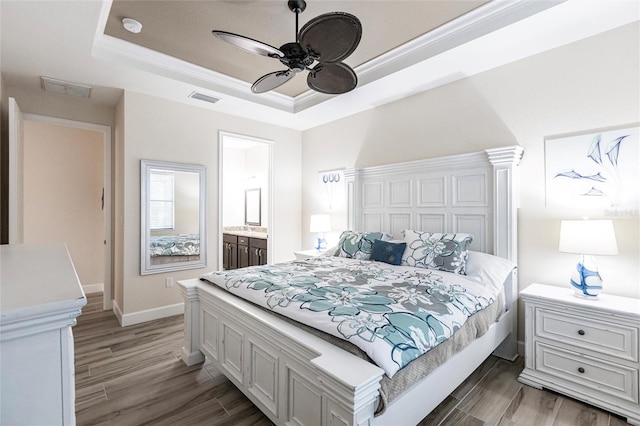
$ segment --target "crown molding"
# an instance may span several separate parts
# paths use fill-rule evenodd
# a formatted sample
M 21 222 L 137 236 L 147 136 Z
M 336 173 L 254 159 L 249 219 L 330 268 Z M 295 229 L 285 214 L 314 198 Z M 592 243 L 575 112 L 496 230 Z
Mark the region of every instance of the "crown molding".
M 294 114 L 319 104 L 335 97 L 309 90 L 293 98 L 273 91 L 262 94 L 253 94 L 250 89 L 251 84 L 217 72 L 126 41 L 103 34 L 113 0 L 104 0 L 94 38 L 92 53 L 94 57 L 105 59 L 154 73 L 169 78 L 198 86 L 211 91 L 215 97 L 231 96 Z M 567 0 L 494 0 L 430 32 L 355 68 L 360 87 L 393 73 L 426 60 L 455 47 L 561 3 Z
M 371 82 L 429 59 L 439 54 L 547 9 L 562 3 L 567 0 L 522 0 L 510 1 L 494 0 L 429 32 L 359 66 L 354 68 L 359 80 L 358 88 Z M 294 111 L 298 112 L 327 100 L 328 96 L 310 90 L 294 98 Z

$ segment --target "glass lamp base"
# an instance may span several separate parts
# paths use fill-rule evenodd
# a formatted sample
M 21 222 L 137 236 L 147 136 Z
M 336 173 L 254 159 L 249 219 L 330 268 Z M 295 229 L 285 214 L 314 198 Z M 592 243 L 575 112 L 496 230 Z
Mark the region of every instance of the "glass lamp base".
M 327 248 L 326 244 L 326 240 L 325 240 L 323 235 L 321 234 L 317 239 L 316 247 L 315 247 L 317 251 L 325 250 Z
M 577 263 L 576 269 L 573 273 L 570 281 L 576 296 L 586 298 L 596 298 L 603 288 L 603 281 L 593 260 L 584 256 L 578 264 Z

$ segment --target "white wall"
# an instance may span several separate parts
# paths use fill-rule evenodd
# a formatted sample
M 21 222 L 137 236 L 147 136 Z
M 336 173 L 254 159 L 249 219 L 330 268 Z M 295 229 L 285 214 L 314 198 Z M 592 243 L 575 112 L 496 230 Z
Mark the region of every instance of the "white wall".
M 546 208 L 544 202 L 544 137 L 548 136 L 637 123 L 640 117 L 639 23 L 630 25 L 544 53 L 389 104 L 303 132 L 303 218 L 319 209 L 316 182 L 318 171 L 344 167 L 360 167 L 483 150 L 488 148 L 520 144 L 525 150 L 520 169 L 521 177 L 519 220 L 519 284 L 521 289 L 535 281 L 567 287 L 570 273 L 578 259 L 574 255 L 559 253 L 557 249 L 560 219 L 580 218 L 583 212 L 570 209 Z M 639 219 L 635 217 L 613 218 L 620 255 L 598 258 L 605 281 L 605 292 L 640 298 L 640 242 Z M 343 213 L 333 215 L 334 229 L 347 226 Z M 303 246 L 312 247 L 314 237 L 303 228 Z M 604 212 L 590 213 L 591 218 L 603 217 Z
M 202 273 L 221 268 L 218 262 L 220 243 L 218 189 L 218 135 L 220 130 L 273 140 L 273 165 L 275 192 L 270 196 L 274 207 L 274 222 L 270 234 L 276 242 L 272 255 L 273 262 L 293 258 L 293 251 L 300 248 L 301 187 L 300 178 L 301 150 L 301 132 L 194 107 L 132 92 L 125 92 L 123 106 L 123 156 L 117 155 L 116 162 L 123 161 L 123 199 L 122 212 L 116 210 L 116 215 L 123 214 L 122 227 L 117 231 L 122 237 L 123 264 L 122 273 L 122 303 L 118 302 L 119 307 L 124 315 L 176 304 L 182 302 L 178 287 L 164 288 L 165 277 L 172 276 L 176 280 L 198 277 Z M 206 268 L 143 276 L 139 275 L 140 227 L 140 159 L 202 164 L 207 167 L 207 221 L 208 231 Z
M 245 153 L 244 149 L 228 147 L 226 143 L 224 148 L 223 155 L 223 186 L 222 190 L 223 196 L 223 227 L 232 226 L 240 226 L 244 225 L 244 199 L 245 157 Z
M 261 188 L 261 227 L 268 227 L 269 219 L 269 149 L 267 143 L 259 143 L 259 144 L 246 150 L 245 153 L 246 164 L 245 162 L 246 172 L 251 178 L 247 183 L 246 188 Z
M 229 140 L 223 150 L 223 192 L 224 196 L 223 211 L 223 226 L 245 226 L 245 189 L 261 188 L 261 227 L 268 228 L 269 218 L 269 144 L 256 141 L 254 147 L 234 147 L 233 140 Z

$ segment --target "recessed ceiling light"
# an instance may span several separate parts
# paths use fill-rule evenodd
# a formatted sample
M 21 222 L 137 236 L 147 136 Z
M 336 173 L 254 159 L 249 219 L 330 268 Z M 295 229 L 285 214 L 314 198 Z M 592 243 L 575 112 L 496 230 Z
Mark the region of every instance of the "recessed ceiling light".
M 141 32 L 142 28 L 142 24 L 138 21 L 134 19 L 130 18 L 123 18 L 122 21 L 124 28 L 128 31 L 136 34 Z

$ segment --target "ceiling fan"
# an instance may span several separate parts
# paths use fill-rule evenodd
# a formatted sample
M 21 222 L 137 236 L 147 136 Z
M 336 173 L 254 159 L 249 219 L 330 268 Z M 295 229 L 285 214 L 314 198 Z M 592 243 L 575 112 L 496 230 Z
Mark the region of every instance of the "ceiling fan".
M 266 74 L 258 79 L 251 87 L 252 93 L 264 93 L 282 85 L 304 70 L 308 70 L 307 83 L 312 90 L 327 94 L 340 94 L 353 90 L 357 85 L 357 77 L 353 69 L 343 62 L 358 46 L 362 33 L 362 27 L 358 18 L 346 12 L 333 12 L 320 15 L 312 19 L 298 32 L 298 17 L 306 8 L 306 0 L 288 0 L 288 7 L 296 16 L 296 41 L 284 44 L 279 49 L 265 43 L 240 35 L 224 31 L 215 30 L 211 32 L 219 38 L 249 52 L 277 59 L 288 68 L 287 69 Z

